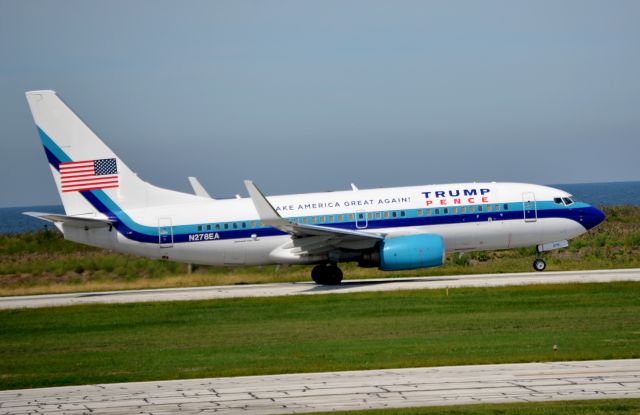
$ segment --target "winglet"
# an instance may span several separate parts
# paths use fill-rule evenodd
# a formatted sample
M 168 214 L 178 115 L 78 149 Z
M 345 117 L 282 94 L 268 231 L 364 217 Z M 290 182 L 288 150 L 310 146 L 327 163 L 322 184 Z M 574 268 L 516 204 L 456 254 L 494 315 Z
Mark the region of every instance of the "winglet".
M 207 192 L 196 177 L 190 176 L 189 175 L 188 179 L 191 185 L 195 195 L 202 197 L 208 198 L 212 199 L 208 192 Z
M 288 223 L 288 221 L 282 218 L 268 201 L 264 195 L 255 185 L 252 180 L 245 180 L 244 183 L 247 190 L 262 222 L 268 225 L 278 227 L 284 223 Z

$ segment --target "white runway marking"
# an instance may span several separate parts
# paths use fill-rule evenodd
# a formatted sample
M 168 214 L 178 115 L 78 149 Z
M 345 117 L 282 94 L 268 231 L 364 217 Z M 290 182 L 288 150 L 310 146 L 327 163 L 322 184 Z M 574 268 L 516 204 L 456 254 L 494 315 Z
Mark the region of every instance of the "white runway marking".
M 472 287 L 489 287 L 515 285 L 628 281 L 640 281 L 640 269 L 609 270 L 489 274 L 431 277 L 422 277 L 358 280 L 348 280 L 337 286 L 319 286 L 312 282 L 199 287 L 75 293 L 44 295 L 5 297 L 0 297 L 0 309 L 29 308 L 91 304 L 125 303 L 159 301 L 182 301 L 227 298 L 331 294 L 383 291 Z
M 623 360 L 459 366 L 263 376 L 91 385 L 7 391 L 0 391 L 0 414 L 42 413 L 55 414 L 73 414 L 96 413 L 120 414 L 203 413 L 282 414 L 305 412 L 397 407 L 433 406 L 484 403 L 529 402 L 564 400 L 640 398 L 640 359 Z

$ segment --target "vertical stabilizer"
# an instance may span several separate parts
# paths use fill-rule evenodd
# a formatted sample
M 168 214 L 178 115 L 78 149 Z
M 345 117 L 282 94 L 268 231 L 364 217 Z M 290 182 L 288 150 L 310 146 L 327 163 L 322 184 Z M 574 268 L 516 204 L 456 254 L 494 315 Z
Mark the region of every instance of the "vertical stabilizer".
M 155 187 L 141 180 L 57 95 L 54 91 L 27 91 L 26 96 L 52 171 L 53 176 L 65 210 L 68 215 L 91 215 L 98 216 L 109 210 L 132 209 L 162 204 L 186 203 L 196 196 Z

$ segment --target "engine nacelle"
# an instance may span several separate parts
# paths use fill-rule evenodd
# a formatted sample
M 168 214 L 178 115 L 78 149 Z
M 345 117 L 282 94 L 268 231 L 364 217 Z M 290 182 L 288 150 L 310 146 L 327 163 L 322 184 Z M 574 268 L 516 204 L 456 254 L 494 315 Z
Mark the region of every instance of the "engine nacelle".
M 382 241 L 379 250 L 379 268 L 386 271 L 405 270 L 440 266 L 444 263 L 445 257 L 444 244 L 441 236 L 434 234 L 417 234 L 387 238 Z

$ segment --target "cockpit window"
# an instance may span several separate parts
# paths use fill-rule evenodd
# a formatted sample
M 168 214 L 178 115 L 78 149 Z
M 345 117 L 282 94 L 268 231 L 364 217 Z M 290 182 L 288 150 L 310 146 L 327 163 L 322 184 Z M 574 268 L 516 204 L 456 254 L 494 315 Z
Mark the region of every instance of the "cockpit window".
M 564 205 L 568 206 L 573 204 L 574 203 L 575 203 L 574 199 L 571 197 L 565 197 L 559 198 L 561 197 L 556 197 L 553 199 L 556 204 Z

